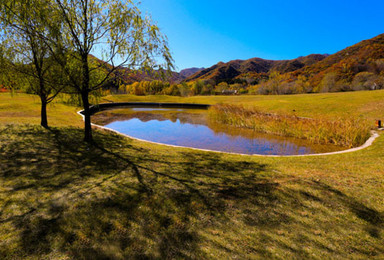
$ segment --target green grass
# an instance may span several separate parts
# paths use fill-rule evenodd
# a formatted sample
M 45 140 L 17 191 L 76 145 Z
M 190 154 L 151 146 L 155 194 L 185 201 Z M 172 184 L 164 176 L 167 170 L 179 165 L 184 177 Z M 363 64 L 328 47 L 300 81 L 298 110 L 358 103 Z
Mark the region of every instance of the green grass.
M 263 259 L 267 258 L 288 259 L 296 258 L 325 259 L 364 259 L 372 257 L 379 259 L 384 258 L 384 136 L 380 136 L 371 147 L 354 153 L 317 157 L 268 158 L 193 151 L 189 149 L 167 147 L 133 140 L 105 131 L 96 130 L 94 146 L 82 142 L 82 129 L 75 127 L 82 121 L 72 108 L 56 104 L 48 109 L 53 127 L 49 130 L 38 127 L 28 114 L 39 111 L 39 103 L 18 104 L 17 99 L 32 102 L 32 96 L 18 95 L 13 101 L 1 93 L 0 111 L 3 124 L 0 128 L 0 259 L 162 259 L 179 258 L 196 259 Z M 260 99 L 272 106 L 281 99 L 297 99 L 297 104 L 305 104 L 306 95 L 285 97 L 246 97 L 249 106 L 261 106 L 259 102 L 252 103 L 251 99 Z M 350 114 L 374 105 L 367 96 Z M 33 125 L 15 125 L 12 114 L 22 111 L 19 117 Z M 337 97 L 331 93 L 329 97 L 334 100 L 349 100 L 343 96 L 351 93 L 340 93 Z M 344 106 L 340 106 L 330 114 L 346 114 Z M 153 101 L 163 100 L 186 101 L 167 97 L 154 97 Z M 236 104 L 239 97 L 224 97 Z M 360 92 L 374 96 L 384 92 Z M 323 106 L 319 98 L 313 106 Z M 60 115 L 65 112 L 67 117 L 60 121 Z M 124 95 L 121 99 L 135 99 Z M 363 117 L 380 116 L 379 113 Z M 68 121 L 73 126 L 64 126 Z
M 13 124 L 40 124 L 40 100 L 38 96 L 20 93 L 16 93 L 12 95 L 9 93 L 0 93 L 0 125 L 12 123 Z M 47 109 L 48 117 L 48 124 L 56 126 L 83 126 L 82 118 L 76 114 L 81 108 L 73 106 L 74 107 L 67 106 L 59 102 L 55 102 L 48 105 Z
M 220 103 L 241 104 L 247 107 L 253 107 L 265 112 L 269 112 L 273 111 L 277 113 L 289 114 L 293 114 L 304 117 L 316 117 L 318 116 L 331 118 L 340 117 L 353 117 L 357 119 L 367 119 L 371 121 L 373 126 L 376 119 L 383 119 L 384 95 L 384 90 L 376 91 L 364 91 L 336 93 L 313 94 L 270 96 L 254 96 L 250 95 L 230 96 L 205 96 L 183 97 L 161 96 L 145 96 L 117 95 L 109 96 L 102 98 L 102 102 L 112 101 L 117 102 L 151 101 L 152 102 L 178 102 L 195 103 L 216 104 Z

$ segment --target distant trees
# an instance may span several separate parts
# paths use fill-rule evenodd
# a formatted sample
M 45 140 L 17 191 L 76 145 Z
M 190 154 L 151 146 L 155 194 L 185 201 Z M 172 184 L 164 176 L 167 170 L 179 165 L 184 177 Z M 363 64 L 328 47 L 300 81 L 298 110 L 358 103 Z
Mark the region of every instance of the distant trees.
M 359 66 L 366 71 L 351 75 L 354 66 L 341 66 L 338 70 L 322 71 L 314 75 L 303 73 L 281 73 L 273 70 L 270 74 L 262 73 L 260 75 L 252 74 L 252 77 L 258 80 L 250 81 L 255 84 L 249 84 L 243 77 L 238 80 L 231 80 L 231 85 L 226 81 L 222 81 L 218 83 L 212 79 L 206 79 L 189 82 L 183 82 L 179 84 L 171 84 L 171 83 L 157 80 L 136 82 L 132 84 L 120 86 L 118 93 L 124 93 L 140 95 L 175 95 L 179 96 L 210 95 L 253 94 L 272 95 L 329 92 L 384 89 L 384 64 L 383 60 L 373 60 L 369 66 Z M 248 72 L 247 77 L 251 77 Z
M 296 81 L 294 82 L 293 93 L 297 94 L 302 93 L 308 93 L 312 92 L 313 89 L 310 83 L 309 82 L 307 77 L 303 75 L 299 75 Z
M 272 71 L 274 72 L 271 72 L 268 79 L 261 82 L 258 87 L 257 87 L 252 90 L 257 89 L 258 94 L 276 95 L 283 94 L 292 94 L 294 90 L 293 89 L 293 83 L 288 81 L 289 77 L 285 74 L 282 74 L 277 71 Z
M 337 75 L 336 73 L 332 72 L 327 74 L 326 74 L 323 78 L 320 84 L 319 91 L 320 92 L 328 92 L 332 91 L 332 90 L 336 84 L 337 80 L 338 80 Z
M 375 74 L 371 72 L 359 72 L 354 78 L 352 84 L 353 90 L 370 90 L 381 89 L 384 87 L 383 82 L 384 82 L 384 78 Z
M 225 91 L 229 89 L 229 84 L 226 82 L 222 82 L 218 84 L 217 84 L 215 88 L 215 91 L 219 93 L 223 93 L 221 92 Z
M 188 83 L 184 82 L 180 84 L 171 84 L 168 82 L 157 80 L 147 81 L 135 82 L 129 85 L 121 85 L 119 88 L 118 93 L 124 94 L 145 95 L 165 95 L 182 96 L 205 95 L 211 95 L 215 93 L 214 87 L 211 81 L 199 81 Z

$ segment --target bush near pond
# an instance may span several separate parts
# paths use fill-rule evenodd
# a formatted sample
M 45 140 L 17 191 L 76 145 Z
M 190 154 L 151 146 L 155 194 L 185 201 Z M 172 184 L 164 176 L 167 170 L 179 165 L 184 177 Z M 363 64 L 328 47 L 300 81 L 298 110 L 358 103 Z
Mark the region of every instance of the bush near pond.
M 246 108 L 242 105 L 224 104 L 218 104 L 213 106 L 209 110 L 209 115 L 211 119 L 224 124 L 228 124 L 236 127 L 253 129 L 254 131 L 289 137 L 293 137 L 305 139 L 317 144 L 333 144 L 346 147 L 354 147 L 362 145 L 370 137 L 370 128 L 368 123 L 364 120 L 344 119 L 339 119 L 331 120 L 323 118 L 305 118 L 292 115 L 276 114 L 261 112 L 254 108 Z

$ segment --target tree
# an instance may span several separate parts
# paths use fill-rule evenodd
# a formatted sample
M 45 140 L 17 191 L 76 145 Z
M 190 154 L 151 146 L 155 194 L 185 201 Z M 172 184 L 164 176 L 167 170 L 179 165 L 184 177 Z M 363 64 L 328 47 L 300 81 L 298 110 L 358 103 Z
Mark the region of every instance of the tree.
M 191 93 L 191 89 L 189 85 L 185 82 L 182 82 L 182 83 L 178 85 L 178 88 L 181 96 L 184 97 L 189 96 Z
M 56 74 L 60 72 L 50 56 L 48 48 L 41 36 L 55 38 L 56 42 L 59 42 L 57 36 L 47 29 L 42 18 L 50 13 L 50 9 L 47 1 L 34 0 L 26 1 L 7 1 L 3 0 L 0 6 L 0 24 L 2 57 L 3 63 L 3 69 L 6 68 L 8 74 L 18 77 L 18 82 L 23 81 L 27 83 L 28 92 L 38 95 L 41 101 L 41 125 L 48 129 L 47 110 L 47 106 L 60 92 L 63 87 L 58 80 L 62 78 Z M 55 21 L 56 30 L 57 32 L 59 23 Z M 56 48 L 60 45 L 56 43 Z
M 303 75 L 299 75 L 296 80 L 294 86 L 294 92 L 297 93 L 307 93 L 311 91 L 311 87 L 309 82 L 308 81 L 307 77 Z
M 204 84 L 202 80 L 198 80 L 194 82 L 193 83 L 192 87 L 191 89 L 193 93 L 193 95 L 197 95 L 201 94 L 201 92 L 204 86 Z
M 0 88 L 3 89 L 7 89 L 11 90 L 11 94 L 14 89 L 15 89 L 17 76 L 11 71 L 8 68 L 10 67 L 10 63 L 6 57 L 5 52 L 5 51 L 2 45 L 0 43 Z
M 282 75 L 277 71 L 272 71 L 270 74 L 268 83 L 270 88 L 271 94 L 275 94 L 276 95 L 281 94 L 279 89 L 282 79 Z
M 217 86 L 216 84 L 215 91 L 221 93 L 224 91 L 228 90 L 229 88 L 229 86 L 227 82 L 223 82 L 219 83 Z
M 335 86 L 338 79 L 338 77 L 336 73 L 334 72 L 330 72 L 325 75 L 320 83 L 319 88 L 320 92 L 329 92 L 333 90 Z
M 158 27 L 153 23 L 149 17 L 143 17 L 137 6 L 130 0 L 52 0 L 51 5 L 55 11 L 55 15 L 62 21 L 61 33 L 65 44 L 71 51 L 66 54 L 71 62 L 71 66 L 66 63 L 60 64 L 69 79 L 69 84 L 74 91 L 81 96 L 82 103 L 84 110 L 84 141 L 93 142 L 92 134 L 89 105 L 89 94 L 94 91 L 100 89 L 104 83 L 108 80 L 113 72 L 120 67 L 124 66 L 130 69 L 143 69 L 149 71 L 155 69 L 160 71 L 173 69 L 173 62 L 166 38 L 160 32 Z M 91 53 L 100 55 L 105 62 L 92 67 L 89 60 Z M 56 49 L 57 40 L 42 36 L 51 50 Z M 99 70 L 108 70 L 105 76 L 92 81 L 93 75 Z M 48 20 L 49 26 L 56 27 L 53 23 Z M 50 53 L 55 56 L 55 53 Z

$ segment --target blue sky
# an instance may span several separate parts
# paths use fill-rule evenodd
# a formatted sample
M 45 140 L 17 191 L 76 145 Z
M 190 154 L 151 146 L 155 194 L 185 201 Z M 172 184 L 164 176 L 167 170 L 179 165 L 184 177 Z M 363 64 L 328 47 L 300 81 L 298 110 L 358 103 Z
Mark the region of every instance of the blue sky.
M 256 57 L 268 59 L 291 59 L 314 53 L 332 54 L 348 46 L 384 33 L 384 0 L 314 0 L 310 1 L 300 0 L 204 0 L 141 0 L 140 9 L 145 13 L 150 14 L 157 23 L 163 33 L 167 35 L 176 65 L 179 70 L 191 67 L 209 67 L 220 61 L 226 62 L 235 59 L 246 59 Z

